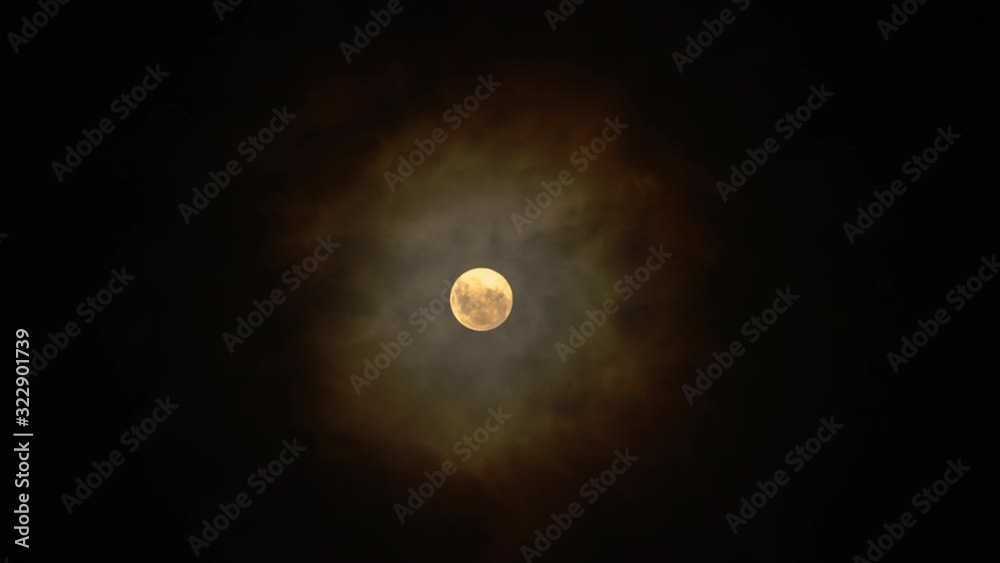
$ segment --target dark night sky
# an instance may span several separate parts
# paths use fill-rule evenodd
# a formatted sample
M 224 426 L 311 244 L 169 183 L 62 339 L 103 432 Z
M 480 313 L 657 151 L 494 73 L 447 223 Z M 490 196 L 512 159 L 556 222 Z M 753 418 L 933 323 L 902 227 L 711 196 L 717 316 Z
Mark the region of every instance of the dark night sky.
M 537 561 L 851 561 L 957 458 L 974 468 L 887 553 L 885 561 L 985 561 L 994 508 L 990 461 L 995 400 L 986 390 L 995 362 L 997 282 L 990 283 L 896 374 L 885 356 L 946 302 L 945 296 L 997 251 L 991 112 L 993 33 L 976 9 L 930 0 L 885 42 L 875 23 L 891 14 L 891 3 L 781 5 L 754 1 L 680 74 L 670 56 L 733 2 L 654 5 L 588 0 L 552 32 L 542 13 L 558 3 L 409 3 L 348 65 L 339 48 L 386 3 L 244 2 L 221 22 L 210 5 L 69 3 L 16 55 L 6 52 L 11 132 L 0 246 L 6 335 L 25 327 L 36 350 L 71 320 L 83 329 L 32 381 L 31 557 L 12 546 L 10 561 L 181 561 L 195 559 L 187 538 L 248 487 L 247 476 L 274 459 L 292 438 L 307 449 L 198 558 L 213 561 L 524 561 L 519 548 L 580 496 L 580 485 L 609 467 L 617 449 L 640 457 Z M 446 312 L 358 397 L 348 378 L 401 330 L 415 331 L 409 317 L 464 271 L 482 265 L 504 273 L 514 289 L 514 312 L 497 331 L 473 334 Z M 852 246 L 841 228 L 902 174 L 899 167 L 950 125 L 962 137 Z M 500 405 L 512 418 L 401 527 L 392 506 L 455 454 L 451 446 Z M 181 406 L 70 516 L 59 498 L 121 443 L 118 437 L 168 396 Z M 510 220 L 601 128 L 617 115 L 630 127 L 523 233 Z M 444 122 L 441 114 L 490 74 L 501 84 L 406 182 L 390 192 L 382 173 Z M 61 183 L 50 164 L 112 112 L 109 104 L 158 63 L 170 75 Z M 566 363 L 553 349 L 606 298 L 620 300 L 612 286 L 661 245 L 674 256 Z M 725 203 L 715 185 L 821 84 L 835 94 Z M 724 517 L 786 464 L 785 453 L 808 440 L 831 415 L 845 427 L 734 536 Z M 681 389 L 734 340 L 787 286 L 802 298 L 691 406 Z M 287 301 L 231 355 L 220 337 L 275 288 L 286 289 Z M 177 208 L 232 158 L 243 170 L 187 225 Z M 238 145 L 284 107 L 297 116 L 253 162 L 244 162 Z M 75 311 L 122 267 L 137 278 L 88 324 Z M 281 277 L 327 236 L 341 246 L 293 292 Z M 5 7 L 7 31 L 38 7 L 20 0 Z

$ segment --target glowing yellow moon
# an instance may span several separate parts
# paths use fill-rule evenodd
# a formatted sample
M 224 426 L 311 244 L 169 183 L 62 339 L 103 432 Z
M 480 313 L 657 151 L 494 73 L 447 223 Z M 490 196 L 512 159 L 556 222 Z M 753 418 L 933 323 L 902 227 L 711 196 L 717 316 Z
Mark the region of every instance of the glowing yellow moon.
M 463 326 L 476 331 L 488 331 L 496 328 L 506 320 L 511 312 L 513 299 L 511 287 L 503 276 L 494 270 L 486 268 L 476 268 L 467 271 L 460 276 L 453 285 L 450 296 L 450 306 L 455 317 Z

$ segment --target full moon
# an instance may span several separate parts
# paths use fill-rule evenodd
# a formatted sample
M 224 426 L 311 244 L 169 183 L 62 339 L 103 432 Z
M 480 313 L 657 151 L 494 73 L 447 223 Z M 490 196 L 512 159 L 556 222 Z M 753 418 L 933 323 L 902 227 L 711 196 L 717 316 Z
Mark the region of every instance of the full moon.
M 450 296 L 450 304 L 455 317 L 464 327 L 477 331 L 488 331 L 496 328 L 507 319 L 512 309 L 512 290 L 506 279 L 496 271 L 486 268 L 476 268 L 467 271 L 460 276 L 453 285 Z

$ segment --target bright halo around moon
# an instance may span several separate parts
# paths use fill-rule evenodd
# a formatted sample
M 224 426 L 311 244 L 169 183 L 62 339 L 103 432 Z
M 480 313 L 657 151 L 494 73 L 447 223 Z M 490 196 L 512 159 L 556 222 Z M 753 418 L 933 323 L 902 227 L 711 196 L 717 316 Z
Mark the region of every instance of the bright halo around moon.
M 456 319 L 465 327 L 477 331 L 487 331 L 495 329 L 507 319 L 512 309 L 512 290 L 506 279 L 496 271 L 486 268 L 476 268 L 467 271 L 460 276 L 453 285 L 450 296 L 451 309 Z

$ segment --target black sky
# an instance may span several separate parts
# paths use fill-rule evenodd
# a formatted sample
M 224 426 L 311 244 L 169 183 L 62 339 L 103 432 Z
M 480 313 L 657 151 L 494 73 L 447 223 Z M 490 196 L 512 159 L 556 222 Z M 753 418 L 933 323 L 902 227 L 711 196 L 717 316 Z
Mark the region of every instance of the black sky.
M 295 438 L 307 448 L 198 559 L 215 561 L 519 561 L 525 545 L 625 448 L 641 458 L 540 557 L 540 561 L 850 561 L 957 458 L 974 468 L 885 555 L 895 561 L 985 561 L 995 496 L 990 476 L 997 291 L 991 282 L 896 374 L 885 357 L 946 303 L 947 293 L 997 252 L 991 109 L 993 32 L 976 8 L 929 0 L 886 42 L 875 23 L 891 14 L 892 4 L 751 3 L 682 74 L 670 56 L 733 3 L 646 4 L 586 1 L 553 32 L 543 13 L 558 3 L 409 3 L 349 64 L 339 47 L 385 3 L 344 6 L 246 0 L 221 22 L 211 5 L 69 3 L 17 54 L 6 52 L 10 129 L 0 256 L 7 333 L 26 327 L 35 349 L 72 320 L 82 331 L 32 379 L 32 549 L 8 548 L 11 561 L 181 561 L 195 559 L 187 538 L 248 487 L 245 479 Z M 472 334 L 446 313 L 358 397 L 348 378 L 402 329 L 415 332 L 408 318 L 461 272 L 481 265 L 504 271 L 514 288 L 514 313 L 492 333 Z M 569 163 L 568 156 L 617 114 L 630 128 L 523 234 L 508 219 Z M 392 506 L 453 455 L 451 446 L 499 405 L 513 414 L 506 426 L 401 527 Z M 661 243 L 675 256 L 565 364 L 552 349 L 630 273 Z M 444 124 L 440 115 L 490 73 L 503 84 L 393 193 L 382 176 L 398 155 Z M 734 536 L 725 518 L 804 441 L 831 415 L 846 427 Z M 863 235 L 850 245 L 841 226 L 903 174 L 899 167 L 950 125 L 962 137 Z M 167 395 L 181 407 L 71 516 L 60 499 Z M 787 286 L 802 298 L 691 406 L 681 389 L 740 333 Z M 821 84 L 835 93 L 738 192 L 723 201 L 715 185 Z M 113 99 L 140 82 L 149 64 L 170 74 L 62 183 L 50 164 L 107 116 Z M 263 298 L 327 235 L 341 246 L 231 355 L 220 337 Z M 177 208 L 238 153 L 239 144 L 285 106 L 297 117 L 188 225 Z M 76 308 L 123 268 L 137 279 L 89 324 Z M 7 31 L 38 7 L 17 1 L 4 10 Z

